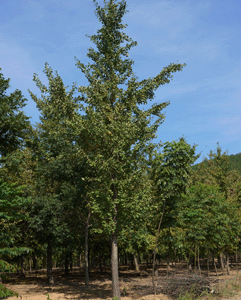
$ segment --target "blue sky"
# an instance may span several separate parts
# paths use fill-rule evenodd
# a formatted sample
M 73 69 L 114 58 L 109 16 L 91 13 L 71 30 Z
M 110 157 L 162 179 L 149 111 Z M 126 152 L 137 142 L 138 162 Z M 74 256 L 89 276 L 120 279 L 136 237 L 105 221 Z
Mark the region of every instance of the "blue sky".
M 127 0 L 128 12 L 125 16 L 123 22 L 129 25 L 124 31 L 133 39 L 138 42 L 138 46 L 133 48 L 130 52 L 130 58 L 135 61 L 133 68 L 140 80 L 157 75 L 167 64 L 179 62 L 188 64 L 181 72 L 174 74 L 173 81 L 157 90 L 153 103 L 170 101 L 170 105 L 165 110 L 166 120 L 159 128 L 157 141 L 172 141 L 184 136 L 190 145 L 197 144 L 197 152 L 201 152 L 201 159 L 208 154 L 210 150 L 215 150 L 218 141 L 223 151 L 228 150 L 230 154 L 241 153 L 241 58 L 240 54 L 241 44 L 241 5 L 240 0 L 188 0 Z M 94 46 L 84 34 L 94 35 L 100 24 L 94 13 L 95 7 L 92 0 L 0 0 L 0 66 L 5 77 L 10 79 L 11 90 L 20 89 L 28 100 L 25 110 L 28 116 L 32 116 L 32 123 L 38 122 L 38 112 L 27 91 L 29 89 L 36 94 L 41 95 L 32 80 L 34 72 L 38 74 L 43 83 L 48 83 L 43 72 L 45 61 L 60 74 L 66 86 L 75 82 L 79 85 L 87 85 L 85 77 L 75 65 L 75 56 L 86 64 L 89 60 L 86 56 L 88 48 Z M 98 0 L 99 4 L 103 6 L 103 0 Z

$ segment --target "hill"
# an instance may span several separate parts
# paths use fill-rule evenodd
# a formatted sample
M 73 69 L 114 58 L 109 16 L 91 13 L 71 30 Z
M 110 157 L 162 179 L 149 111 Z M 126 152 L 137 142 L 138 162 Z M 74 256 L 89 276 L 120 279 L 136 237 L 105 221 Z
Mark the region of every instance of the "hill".
M 228 155 L 230 159 L 229 164 L 229 170 L 237 170 L 241 176 L 241 153 L 237 153 L 239 154 L 232 155 Z M 201 163 L 205 163 L 206 162 L 202 162 L 198 164 L 197 164 L 191 167 L 195 170 L 196 170 Z

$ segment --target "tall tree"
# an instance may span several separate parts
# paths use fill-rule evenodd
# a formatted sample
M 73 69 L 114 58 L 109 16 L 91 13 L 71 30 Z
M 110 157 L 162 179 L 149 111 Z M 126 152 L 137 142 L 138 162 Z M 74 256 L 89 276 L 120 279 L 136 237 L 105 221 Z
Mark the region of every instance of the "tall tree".
M 169 103 L 154 104 L 149 108 L 144 108 L 154 97 L 155 90 L 162 85 L 169 83 L 173 73 L 183 69 L 184 64 L 171 64 L 163 69 L 157 76 L 140 81 L 138 81 L 132 70 L 133 60 L 128 58 L 130 49 L 138 44 L 122 31 L 127 26 L 121 23 L 126 10 L 126 1 L 122 0 L 118 2 L 115 0 L 105 1 L 102 9 L 95 0 L 94 0 L 97 16 L 102 25 L 95 35 L 90 36 L 90 40 L 96 45 L 96 49 L 90 48 L 87 55 L 93 62 L 86 65 L 77 60 L 77 66 L 84 74 L 89 82 L 88 86 L 79 87 L 79 92 L 81 92 L 80 107 L 86 116 L 84 120 L 80 118 L 77 125 L 80 131 L 86 134 L 85 144 L 83 148 L 89 165 L 98 170 L 99 181 L 96 187 L 96 192 L 92 192 L 92 208 L 102 216 L 102 226 L 111 234 L 112 246 L 112 254 L 111 258 L 113 291 L 113 296 L 120 299 L 118 272 L 118 252 L 117 241 L 119 228 L 130 218 L 130 214 L 134 218 L 136 214 L 136 209 L 140 209 L 141 202 L 134 201 L 130 195 L 130 190 L 134 191 L 132 182 L 137 179 L 141 172 L 137 162 L 145 159 L 145 155 L 153 148 L 151 144 L 159 125 L 163 122 L 164 118 L 162 111 Z

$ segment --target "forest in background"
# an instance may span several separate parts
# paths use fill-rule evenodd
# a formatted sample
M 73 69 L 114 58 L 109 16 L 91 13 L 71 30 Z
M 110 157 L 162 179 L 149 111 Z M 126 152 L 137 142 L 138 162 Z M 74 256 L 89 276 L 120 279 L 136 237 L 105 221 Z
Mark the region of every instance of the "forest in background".
M 113 290 L 113 297 L 120 299 L 118 265 L 133 263 L 138 272 L 140 262 L 153 266 L 153 289 L 156 294 L 155 279 L 158 272 L 158 262 L 184 260 L 195 269 L 201 271 L 200 259 L 206 261 L 207 271 L 212 263 L 217 267 L 229 269 L 230 259 L 237 262 L 240 251 L 241 221 L 241 192 L 240 155 L 230 157 L 218 146 L 203 163 L 193 166 L 198 156 L 195 145 L 191 146 L 182 137 L 177 141 L 153 143 L 157 129 L 165 119 L 162 111 L 170 103 L 161 103 L 146 107 L 154 97 L 154 91 L 162 85 L 169 83 L 174 73 L 183 69 L 186 64 L 170 64 L 154 77 L 139 81 L 132 71 L 133 61 L 127 57 L 130 49 L 138 44 L 123 33 L 122 18 L 126 11 L 126 2 L 107 1 L 102 9 L 95 1 L 96 14 L 102 24 L 96 35 L 90 37 L 97 49 L 90 48 L 87 55 L 93 62 L 85 65 L 76 58 L 76 65 L 89 81 L 88 86 L 66 88 L 59 75 L 46 64 L 44 71 L 49 84 L 44 86 L 35 73 L 34 80 L 41 93 L 40 99 L 29 91 L 39 110 L 41 121 L 33 126 L 22 110 L 27 101 L 19 90 L 7 95 L 10 81 L 0 74 L 0 224 L 0 277 L 4 280 L 9 272 L 18 271 L 21 276 L 25 276 L 26 271 L 47 268 L 47 281 L 54 285 L 52 267 L 64 267 L 66 275 L 73 266 L 82 266 L 85 270 L 85 284 L 89 285 L 89 268 L 96 266 L 102 271 L 106 266 L 111 266 Z M 218 258 L 219 265 L 217 266 L 214 258 Z
M 229 163 L 228 167 L 229 171 L 236 170 L 241 176 L 241 153 L 236 154 L 232 155 L 228 155 L 227 149 L 225 152 L 226 154 L 229 158 Z M 201 163 L 193 165 L 192 168 L 195 170 L 197 170 L 200 164 L 204 164 L 205 162 L 205 158 Z

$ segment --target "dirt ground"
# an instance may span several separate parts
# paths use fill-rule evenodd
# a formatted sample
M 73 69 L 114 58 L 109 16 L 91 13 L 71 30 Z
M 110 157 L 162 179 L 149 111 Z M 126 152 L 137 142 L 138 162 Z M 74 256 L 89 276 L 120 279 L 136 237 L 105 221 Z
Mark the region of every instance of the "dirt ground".
M 198 273 L 188 273 L 184 267 L 174 268 L 170 269 L 168 273 L 165 266 L 160 266 L 158 277 L 156 278 L 157 294 L 154 298 L 151 275 L 151 270 L 145 270 L 144 268 L 138 273 L 132 270 L 122 267 L 120 271 L 120 287 L 123 300 L 141 299 L 144 300 L 171 300 L 178 299 L 179 294 L 188 290 L 194 284 L 198 284 L 200 294 L 205 289 L 214 295 L 217 290 L 216 286 L 222 284 L 235 278 L 237 279 L 237 270 L 232 270 L 230 275 L 228 276 L 219 272 L 217 277 L 215 272 L 210 272 L 209 277 L 204 271 L 201 275 Z M 102 274 L 97 271 L 90 272 L 90 283 L 89 287 L 85 287 L 84 280 L 84 275 L 82 271 L 76 268 L 68 275 L 64 275 L 63 271 L 59 269 L 54 270 L 55 285 L 51 286 L 46 283 L 46 273 L 43 269 L 35 273 L 30 273 L 23 279 L 13 275 L 4 285 L 8 288 L 18 293 L 22 298 L 22 300 L 46 300 L 83 299 L 96 300 L 101 299 L 112 300 L 112 294 L 111 274 L 108 270 Z M 215 299 L 237 299 L 241 300 L 241 293 L 239 296 L 223 298 L 218 297 Z M 8 299 L 20 299 L 16 297 L 11 297 Z

